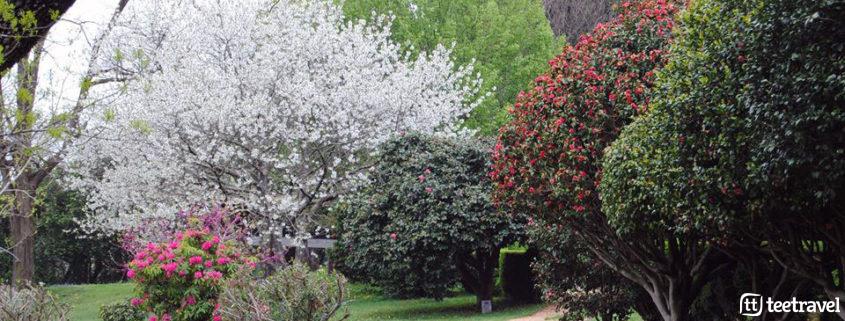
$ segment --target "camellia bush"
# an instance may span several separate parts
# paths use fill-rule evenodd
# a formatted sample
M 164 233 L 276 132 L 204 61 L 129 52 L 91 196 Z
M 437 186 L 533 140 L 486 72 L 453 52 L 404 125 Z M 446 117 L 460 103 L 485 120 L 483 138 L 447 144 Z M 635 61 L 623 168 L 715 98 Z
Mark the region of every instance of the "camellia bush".
M 131 300 L 132 305 L 152 313 L 149 321 L 196 321 L 219 320 L 217 300 L 225 279 L 243 269 L 254 268 L 255 264 L 249 257 L 242 256 L 233 244 L 221 242 L 218 236 L 210 234 L 208 230 L 202 231 L 189 229 L 179 233 L 170 243 L 150 243 L 143 249 L 136 253 L 133 260 L 128 264 L 127 277 L 136 283 L 139 296 Z
M 415 134 L 408 134 L 389 141 L 380 148 L 378 165 L 372 170 L 370 184 L 338 207 L 341 230 L 340 248 L 345 250 L 344 264 L 356 275 L 364 274 L 393 296 L 443 298 L 458 280 L 481 301 L 492 299 L 495 274 L 500 248 L 519 240 L 522 236 L 523 220 L 518 215 L 510 216 L 497 212 L 490 201 L 491 186 L 485 177 L 489 165 L 489 145 L 471 138 L 453 138 Z
M 538 267 L 555 271 L 566 269 L 565 263 L 554 256 L 557 246 L 568 244 L 559 240 L 570 239 L 579 245 L 589 257 L 579 264 L 601 261 L 603 266 L 645 286 L 644 279 L 623 271 L 637 266 L 618 262 L 620 258 L 636 258 L 640 253 L 628 244 L 648 244 L 650 251 L 662 252 L 663 246 L 652 246 L 653 239 L 622 238 L 609 226 L 599 197 L 598 186 L 603 176 L 602 161 L 605 149 L 616 139 L 624 126 L 650 109 L 656 73 L 666 64 L 674 23 L 673 17 L 679 8 L 673 0 L 622 1 L 616 8 L 618 14 L 606 23 L 597 25 L 591 33 L 583 35 L 575 45 L 565 47 L 563 53 L 550 61 L 548 72 L 536 77 L 534 87 L 518 96 L 511 113 L 513 119 L 501 129 L 493 154 L 493 166 L 490 175 L 495 184 L 494 198 L 499 208 L 512 213 L 530 213 L 534 221 L 533 229 L 553 230 L 567 235 L 538 239 L 549 243 L 539 246 L 541 253 Z M 596 281 L 563 278 L 557 282 L 550 273 L 539 272 L 542 280 L 552 292 L 548 299 L 567 306 L 586 300 L 566 299 L 565 287 L 595 288 Z M 654 296 L 656 305 L 668 305 L 667 301 Z M 669 289 L 669 283 L 649 287 Z M 609 310 L 593 309 L 591 313 L 602 314 Z
M 842 208 L 845 192 L 845 66 L 845 5 L 844 1 L 777 0 L 768 2 L 757 1 L 761 9 L 753 12 L 748 35 L 735 41 L 743 50 L 734 58 L 744 62 L 742 80 L 745 89 L 738 99 L 748 114 L 745 124 L 747 133 L 753 133 L 755 139 L 750 143 L 752 159 L 749 164 L 749 189 L 754 200 L 752 209 L 760 211 L 762 220 L 774 224 L 768 238 L 771 243 L 775 260 L 791 271 L 817 286 L 831 299 L 845 300 L 845 212 Z M 839 317 L 845 320 L 845 311 L 840 311 Z
M 843 298 L 843 228 L 845 220 L 841 208 L 845 169 L 845 141 L 843 105 L 845 50 L 841 44 L 844 8 L 841 1 L 711 1 L 696 1 L 682 18 L 671 62 L 665 67 L 650 113 L 629 125 L 607 153 L 601 191 L 604 209 L 616 229 L 626 235 L 655 235 L 662 232 L 702 253 L 712 252 L 712 247 L 746 260 L 759 252 L 772 255 L 757 260 L 776 262 L 786 274 L 792 273 L 818 289 L 810 297 L 825 293 L 830 299 Z M 751 271 L 758 262 L 743 262 Z M 698 270 L 706 270 L 705 261 L 699 261 Z M 747 282 L 757 285 L 755 274 Z M 774 292 L 773 297 L 790 294 Z

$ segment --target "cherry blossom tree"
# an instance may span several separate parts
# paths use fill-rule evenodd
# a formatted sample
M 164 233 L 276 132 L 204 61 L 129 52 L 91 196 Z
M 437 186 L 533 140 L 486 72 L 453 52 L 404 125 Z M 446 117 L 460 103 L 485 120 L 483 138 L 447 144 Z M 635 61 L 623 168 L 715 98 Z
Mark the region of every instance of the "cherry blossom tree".
M 137 20 L 136 26 L 115 35 L 124 46 L 120 51 L 145 56 L 141 77 L 127 85 L 125 98 L 101 118 L 102 138 L 77 149 L 72 167 L 81 176 L 71 183 L 90 192 L 90 207 L 97 210 L 81 224 L 86 231 L 106 233 L 123 231 L 150 220 L 172 217 L 181 208 L 200 203 L 224 203 L 249 213 L 251 227 L 269 244 L 286 228 L 297 231 L 293 237 L 308 238 L 306 231 L 328 204 L 366 178 L 363 172 L 376 161 L 373 152 L 378 145 L 402 131 L 433 132 L 458 130 L 461 119 L 488 95 L 478 92 L 481 81 L 470 66 L 455 66 L 445 46 L 412 58 L 390 39 L 390 17 L 381 17 L 371 22 L 345 22 L 341 9 L 331 1 L 272 1 L 252 0 L 235 2 L 207 1 L 164 1 L 127 8 Z M 154 54 L 144 55 L 148 47 L 156 47 Z M 159 5 L 169 10 L 155 10 Z

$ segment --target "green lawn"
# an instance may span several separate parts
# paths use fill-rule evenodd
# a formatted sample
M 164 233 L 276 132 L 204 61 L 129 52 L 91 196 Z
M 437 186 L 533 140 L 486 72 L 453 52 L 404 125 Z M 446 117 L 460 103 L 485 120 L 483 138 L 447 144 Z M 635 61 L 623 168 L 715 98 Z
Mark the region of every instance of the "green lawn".
M 389 320 L 393 321 L 416 320 L 446 321 L 451 320 L 492 321 L 503 321 L 532 314 L 540 309 L 541 305 L 528 305 L 512 306 L 502 301 L 494 301 L 494 313 L 482 315 L 475 312 L 475 298 L 470 295 L 459 295 L 439 301 L 426 299 L 398 300 L 381 297 L 375 290 L 369 287 L 357 285 L 351 285 L 350 290 L 350 300 L 348 307 L 351 321 L 374 321 Z M 99 320 L 97 315 L 100 305 L 128 299 L 132 294 L 132 285 L 128 283 L 118 283 L 114 284 L 92 285 L 54 286 L 48 288 L 73 307 L 71 321 L 94 321 Z
M 129 299 L 132 294 L 132 284 L 128 283 L 116 283 L 112 284 L 52 286 L 48 288 L 60 298 L 72 306 L 71 317 L 71 321 L 93 321 L 100 320 L 98 314 L 100 306 L 106 304 Z

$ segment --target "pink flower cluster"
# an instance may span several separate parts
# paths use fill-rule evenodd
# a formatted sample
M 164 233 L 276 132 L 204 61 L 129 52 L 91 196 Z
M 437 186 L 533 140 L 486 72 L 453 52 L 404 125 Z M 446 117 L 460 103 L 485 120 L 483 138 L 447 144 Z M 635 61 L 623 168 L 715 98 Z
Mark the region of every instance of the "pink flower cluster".
M 223 241 L 207 229 L 199 230 L 188 230 L 177 232 L 172 241 L 161 243 L 149 243 L 137 252 L 127 267 L 126 276 L 136 282 L 141 297 L 130 299 L 133 306 L 146 309 L 154 315 L 148 321 L 157 321 L 182 320 L 181 315 L 206 315 L 213 320 L 216 309 L 211 310 L 210 306 L 215 306 L 222 280 L 241 268 L 255 268 L 253 259 L 241 255 L 234 246 Z M 163 287 L 178 291 L 156 291 Z M 202 293 L 201 297 L 184 293 Z M 205 301 L 212 304 L 197 304 Z

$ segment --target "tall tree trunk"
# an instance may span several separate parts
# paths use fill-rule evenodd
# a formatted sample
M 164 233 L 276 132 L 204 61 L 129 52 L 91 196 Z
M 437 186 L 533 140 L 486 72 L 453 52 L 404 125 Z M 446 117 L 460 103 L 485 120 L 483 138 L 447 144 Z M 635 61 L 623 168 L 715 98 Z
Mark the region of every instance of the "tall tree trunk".
M 494 285 L 494 281 L 492 277 L 484 278 L 480 284 L 476 293 L 476 300 L 479 307 L 481 306 L 482 301 L 492 300 L 493 296 Z
M 37 111 L 34 107 L 34 98 L 37 94 L 38 76 L 45 37 L 35 37 L 30 56 L 26 54 L 31 51 L 27 47 L 21 55 L 20 60 L 12 59 L 3 63 L 3 71 L 16 62 L 18 67 L 16 109 L 12 114 L 18 116 L 13 127 L 15 133 L 10 141 L 4 142 L 12 145 L 11 153 L 12 159 L 11 165 L 20 176 L 11 179 L 14 197 L 14 204 L 10 218 L 13 259 L 12 278 L 13 284 L 23 281 L 33 281 L 35 265 L 34 251 L 36 228 L 33 213 L 33 207 L 36 190 L 40 184 L 63 160 L 67 147 L 71 144 L 72 138 L 53 141 L 43 146 L 37 146 L 49 151 L 54 150 L 50 146 L 57 147 L 55 151 L 37 157 L 33 155 L 33 126 Z M 114 27 L 116 22 L 129 0 L 120 0 L 106 27 L 94 40 L 84 81 L 93 83 L 96 72 L 95 62 L 99 55 L 103 40 Z M 88 105 L 90 86 L 80 86 L 80 91 L 74 106 L 66 113 L 69 118 L 58 123 L 73 137 L 79 137 L 80 117 Z M 60 13 L 69 8 L 73 1 L 52 1 L 58 3 L 53 10 L 42 4 L 36 14 L 43 14 L 52 17 L 56 12 Z M 46 34 L 54 19 L 48 21 L 38 18 L 39 23 L 48 23 L 38 33 L 42 36 Z M 43 162 L 31 162 L 35 159 L 43 159 Z M 100 83 L 112 82 L 100 79 Z M 25 90 L 29 95 L 20 95 Z
M 33 199 L 35 192 L 29 183 L 25 178 L 21 178 L 16 186 L 14 206 L 10 219 L 11 237 L 14 257 L 13 260 L 12 283 L 17 284 L 23 281 L 31 282 L 33 280 L 35 264 L 34 257 L 34 249 L 36 228 L 33 215 Z

